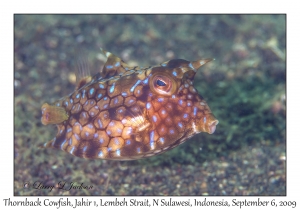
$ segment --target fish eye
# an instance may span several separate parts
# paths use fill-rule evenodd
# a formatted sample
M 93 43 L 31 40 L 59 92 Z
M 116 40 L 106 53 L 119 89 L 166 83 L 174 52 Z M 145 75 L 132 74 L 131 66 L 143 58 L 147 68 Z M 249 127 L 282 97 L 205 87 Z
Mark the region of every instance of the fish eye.
M 166 83 L 163 81 L 159 79 L 157 79 L 156 82 L 157 85 L 160 86 L 166 86 Z
M 162 95 L 171 96 L 176 90 L 176 83 L 173 77 L 161 73 L 153 75 L 150 79 L 150 86 L 151 90 L 160 95 Z

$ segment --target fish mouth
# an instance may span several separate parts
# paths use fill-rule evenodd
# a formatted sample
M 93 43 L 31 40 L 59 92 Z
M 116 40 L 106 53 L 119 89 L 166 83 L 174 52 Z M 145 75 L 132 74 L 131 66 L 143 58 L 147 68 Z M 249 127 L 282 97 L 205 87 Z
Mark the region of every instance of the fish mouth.
M 220 122 L 217 120 L 215 120 L 213 121 L 208 124 L 208 132 L 209 134 L 213 134 L 215 131 L 216 129 L 216 125 Z
M 215 132 L 216 128 L 216 127 L 219 122 L 214 116 L 212 113 L 210 113 L 208 114 L 199 120 L 201 121 L 198 122 L 198 126 L 197 126 L 199 131 L 202 132 L 206 132 L 210 134 L 213 134 Z

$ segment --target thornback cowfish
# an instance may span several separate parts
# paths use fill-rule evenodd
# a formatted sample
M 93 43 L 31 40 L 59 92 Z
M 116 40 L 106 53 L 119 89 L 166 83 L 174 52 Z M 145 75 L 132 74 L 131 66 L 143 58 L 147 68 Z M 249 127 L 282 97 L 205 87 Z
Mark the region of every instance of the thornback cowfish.
M 214 133 L 218 121 L 214 116 L 206 102 L 193 86 L 194 77 L 198 69 L 213 59 L 202 59 L 191 62 L 183 59 L 173 59 L 156 66 L 141 68 L 137 66 L 131 67 L 118 57 L 111 53 L 101 49 L 106 56 L 107 60 L 101 72 L 92 77 L 87 76 L 79 80 L 74 92 L 50 105 L 46 103 L 42 106 L 42 116 L 41 120 L 44 125 L 56 123 L 58 130 L 56 137 L 43 145 L 42 147 L 60 149 L 75 156 L 90 159 L 133 160 L 152 156 L 162 153 L 183 143 L 191 137 L 201 132 Z

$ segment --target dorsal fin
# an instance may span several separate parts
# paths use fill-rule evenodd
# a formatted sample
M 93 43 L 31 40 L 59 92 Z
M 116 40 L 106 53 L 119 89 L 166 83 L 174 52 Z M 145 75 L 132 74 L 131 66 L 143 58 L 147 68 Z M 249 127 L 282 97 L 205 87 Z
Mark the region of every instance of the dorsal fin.
M 89 68 L 87 60 L 84 58 L 82 58 L 80 57 L 77 62 L 77 64 L 78 68 L 76 76 L 76 86 L 75 90 L 77 90 L 81 88 L 86 84 L 91 81 L 91 77 Z
M 107 58 L 108 58 L 101 72 L 101 76 L 104 78 L 107 78 L 118 75 L 121 73 L 126 72 L 128 65 L 118 57 L 111 53 L 100 48 L 100 49 Z
M 91 76 L 87 76 L 83 78 L 82 78 L 77 82 L 75 90 L 78 90 L 91 81 L 92 77 Z

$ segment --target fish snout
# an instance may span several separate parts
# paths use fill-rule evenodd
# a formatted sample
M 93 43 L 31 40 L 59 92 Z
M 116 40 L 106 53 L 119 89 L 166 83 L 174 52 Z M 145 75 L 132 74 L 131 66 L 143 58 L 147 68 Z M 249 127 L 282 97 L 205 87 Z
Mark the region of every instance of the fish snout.
M 216 128 L 216 126 L 219 122 L 219 121 L 215 119 L 216 120 L 214 120 L 209 123 L 208 124 L 208 131 L 206 131 L 210 134 L 213 134 L 215 132 Z
M 211 113 L 204 115 L 204 117 L 200 119 L 200 120 L 197 124 L 199 125 L 197 126 L 199 131 L 202 132 L 206 132 L 210 134 L 213 134 L 215 132 L 216 128 L 216 127 L 219 122 L 212 113 Z

